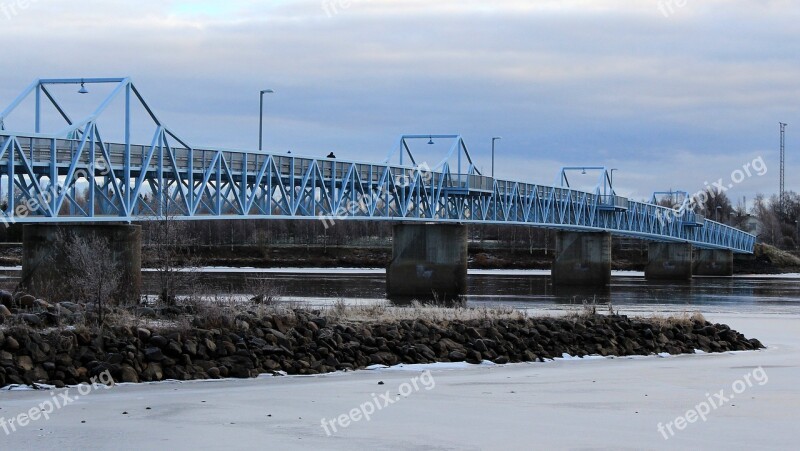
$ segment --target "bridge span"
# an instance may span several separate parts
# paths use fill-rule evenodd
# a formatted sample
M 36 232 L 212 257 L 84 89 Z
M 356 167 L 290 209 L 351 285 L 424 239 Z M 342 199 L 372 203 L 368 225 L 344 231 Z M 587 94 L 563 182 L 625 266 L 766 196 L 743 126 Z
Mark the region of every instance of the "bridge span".
M 160 119 L 129 78 L 88 78 L 84 79 L 42 79 L 34 81 L 0 115 L 0 222 L 56 225 L 142 222 L 158 220 L 306 219 L 318 218 L 330 227 L 338 221 L 370 220 L 395 222 L 395 256 L 387 278 L 392 292 L 420 293 L 419 288 L 402 289 L 411 280 L 422 280 L 422 292 L 450 284 L 444 293 L 458 293 L 466 276 L 466 235 L 461 229 L 469 224 L 520 225 L 558 230 L 558 256 L 554 269 L 555 283 L 607 283 L 610 272 L 610 234 L 623 235 L 651 241 L 652 266 L 647 273 L 653 277 L 686 278 L 699 268 L 728 274 L 732 253 L 752 253 L 756 237 L 732 227 L 704 218 L 686 205 L 676 209 L 618 196 L 605 167 L 562 168 L 557 182 L 551 185 L 486 177 L 476 167 L 464 140 L 459 135 L 410 135 L 401 137 L 388 157 L 382 162 L 354 161 L 280 153 L 192 146 Z M 87 93 L 86 85 L 111 85 L 111 92 L 90 115 L 74 120 L 65 104 L 55 98 L 53 86 L 80 85 L 79 95 Z M 420 161 L 411 148 L 415 139 L 453 143 L 439 162 Z M 149 143 L 132 142 L 131 108 L 143 109 L 152 125 Z M 573 171 L 597 173 L 597 187 L 588 191 L 573 189 L 568 182 Z M 104 116 L 118 117 L 119 142 L 105 140 L 100 125 Z M 5 127 L 32 101 L 32 119 L 19 129 Z M 44 132 L 44 124 L 53 124 L 53 115 L 63 126 Z M 116 116 L 109 110 L 121 103 L 123 111 Z

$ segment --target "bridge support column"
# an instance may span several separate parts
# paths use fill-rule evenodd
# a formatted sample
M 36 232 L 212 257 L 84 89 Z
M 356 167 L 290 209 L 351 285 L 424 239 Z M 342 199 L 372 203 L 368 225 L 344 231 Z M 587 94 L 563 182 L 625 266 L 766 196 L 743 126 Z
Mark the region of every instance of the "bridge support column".
M 733 276 L 733 252 L 729 250 L 698 249 L 695 256 L 693 271 L 695 275 L 702 276 L 711 276 L 728 277 Z
M 85 273 L 84 277 L 91 278 L 105 277 L 106 282 L 118 280 L 117 288 L 111 295 L 112 301 L 123 302 L 138 301 L 141 291 L 141 226 L 135 225 L 27 225 L 23 227 L 23 253 L 22 286 L 31 294 L 50 297 L 55 301 L 67 300 L 77 285 L 74 278 L 81 277 L 81 272 Z M 71 250 L 68 242 L 74 238 L 81 239 L 90 244 L 84 247 L 90 250 L 89 254 L 98 253 L 85 265 L 91 269 L 104 268 L 107 272 L 100 275 L 92 274 L 85 268 L 73 268 L 67 253 Z M 81 282 L 94 283 L 86 278 Z M 119 280 L 111 275 L 115 273 L 119 275 Z
M 552 269 L 552 278 L 554 286 L 605 286 L 610 283 L 611 273 L 611 233 L 558 232 L 556 240 L 556 257 Z
M 687 243 L 665 243 L 657 242 L 655 243 L 650 243 L 648 249 L 648 263 L 645 270 L 645 278 L 651 280 L 688 280 L 692 279 L 693 251 L 692 245 Z
M 392 298 L 409 298 L 450 300 L 467 293 L 467 266 L 468 262 L 467 227 L 463 225 L 443 224 L 396 224 L 393 228 L 393 257 L 387 269 L 387 297 Z

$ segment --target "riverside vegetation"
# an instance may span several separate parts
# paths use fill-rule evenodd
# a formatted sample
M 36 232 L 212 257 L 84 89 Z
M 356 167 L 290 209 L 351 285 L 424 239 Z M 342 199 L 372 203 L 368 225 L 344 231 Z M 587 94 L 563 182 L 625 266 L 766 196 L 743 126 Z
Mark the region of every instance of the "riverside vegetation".
M 430 307 L 417 304 L 408 309 L 383 305 L 350 307 L 340 304 L 322 310 L 307 310 L 259 298 L 260 303 L 225 300 L 194 300 L 158 308 L 139 306 L 107 306 L 103 326 L 98 326 L 98 305 L 66 302 L 52 304 L 21 293 L 0 292 L 0 387 L 15 384 L 64 386 L 88 382 L 91 378 L 108 371 L 116 382 L 234 378 L 248 378 L 264 374 L 316 374 L 359 369 L 375 364 L 422 363 L 464 361 L 474 364 L 486 360 L 498 363 L 543 361 L 567 354 L 574 356 L 598 355 L 607 356 L 647 355 L 666 352 L 672 354 L 762 349 L 762 344 L 723 325 L 709 323 L 699 314 L 670 318 L 633 318 L 612 313 L 602 314 L 592 309 L 563 317 L 531 317 L 512 309 L 480 309 Z

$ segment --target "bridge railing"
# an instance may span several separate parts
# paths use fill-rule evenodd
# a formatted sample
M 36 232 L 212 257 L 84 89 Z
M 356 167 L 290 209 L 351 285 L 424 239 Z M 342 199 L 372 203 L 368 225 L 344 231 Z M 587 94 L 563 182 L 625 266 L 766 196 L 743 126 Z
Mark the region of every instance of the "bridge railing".
M 154 210 L 133 197 L 125 195 L 132 186 L 143 186 L 139 196 L 154 190 L 150 200 L 162 190 L 182 203 L 183 217 L 274 217 L 287 218 L 323 214 L 337 214 L 338 202 L 367 196 L 381 207 L 357 214 L 379 220 L 406 218 L 455 221 L 528 224 L 586 230 L 601 230 L 653 239 L 688 241 L 700 246 L 730 248 L 744 252 L 752 252 L 753 236 L 725 225 L 706 220 L 693 212 L 686 213 L 613 195 L 600 195 L 567 188 L 500 180 L 481 175 L 423 171 L 419 168 L 270 153 L 167 146 L 163 133 L 154 148 L 148 145 L 131 145 L 129 154 L 122 143 L 106 143 L 106 153 L 98 142 L 93 149 L 97 206 L 85 210 L 72 199 L 59 199 L 50 210 L 43 208 L 28 212 L 26 217 L 12 218 L 24 222 L 70 222 L 85 219 L 96 221 L 133 219 Z M 48 179 L 55 173 L 60 182 L 85 189 L 86 179 L 67 181 L 70 167 L 86 170 L 91 167 L 90 152 L 85 149 L 78 155 L 82 139 L 56 139 L 34 135 L 24 136 L 13 135 L 32 172 L 21 158 L 15 157 L 12 165 L 8 164 L 8 153 L 0 157 L 1 197 L 11 205 L 18 205 L 45 189 Z M 255 190 L 250 186 L 269 163 L 269 185 L 283 184 L 283 191 L 264 190 L 265 178 Z M 103 168 L 106 158 L 111 162 L 115 181 L 109 178 Z M 0 130 L 0 146 L 9 141 L 12 135 Z M 1 219 L 8 223 L 10 209 L 5 208 Z M 169 190 L 185 190 L 181 198 Z M 438 190 L 443 180 L 448 180 L 444 190 Z

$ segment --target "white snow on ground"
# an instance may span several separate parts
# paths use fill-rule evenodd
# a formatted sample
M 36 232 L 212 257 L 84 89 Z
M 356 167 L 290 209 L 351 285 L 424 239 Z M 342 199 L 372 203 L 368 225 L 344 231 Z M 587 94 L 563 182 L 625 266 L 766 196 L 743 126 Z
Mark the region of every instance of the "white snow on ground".
M 479 365 L 472 365 L 465 362 L 441 362 L 426 364 L 400 364 L 392 366 L 380 365 L 372 365 L 366 368 L 366 370 L 375 371 L 409 371 L 416 372 L 431 371 L 454 370 L 473 368 L 480 366 L 496 366 L 495 363 L 488 361 L 484 361 Z
M 320 420 L 338 418 L 388 390 L 393 394 L 419 374 L 386 369 L 306 377 L 266 377 L 249 380 L 121 385 L 109 390 L 97 390 L 43 419 L 8 435 L 0 432 L 1 450 L 134 449 L 214 450 L 219 449 L 314 449 L 337 450 L 364 449 L 393 450 L 441 449 L 495 450 L 562 449 L 691 449 L 772 450 L 797 449 L 796 419 L 800 417 L 800 392 L 795 388 L 800 375 L 800 315 L 706 314 L 710 321 L 724 323 L 771 346 L 768 351 L 645 358 L 559 360 L 543 363 L 431 368 L 436 386 L 430 390 L 421 389 L 373 414 L 370 420 L 355 422 L 328 437 Z M 665 441 L 657 425 L 671 422 L 707 399 L 707 394 L 725 390 L 760 366 L 769 377 L 767 384 L 752 386 L 725 405 L 709 413 L 707 421 L 696 421 Z M 49 391 L 0 391 L 0 417 L 9 419 L 52 398 Z

